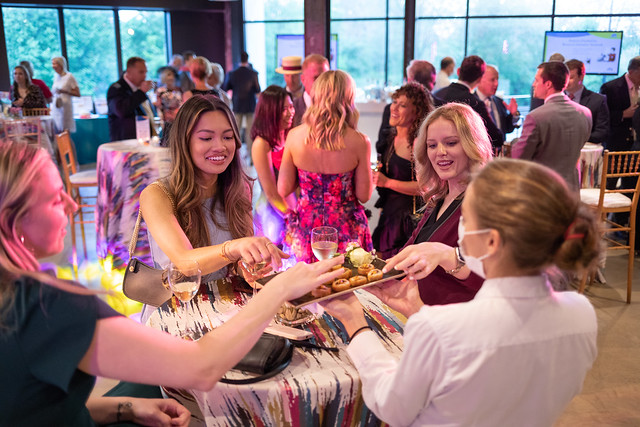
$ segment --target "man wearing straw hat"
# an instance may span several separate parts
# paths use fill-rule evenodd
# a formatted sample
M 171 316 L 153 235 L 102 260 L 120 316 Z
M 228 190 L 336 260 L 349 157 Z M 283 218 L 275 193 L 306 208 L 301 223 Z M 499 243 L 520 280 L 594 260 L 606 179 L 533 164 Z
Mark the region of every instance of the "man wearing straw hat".
M 302 96 L 304 92 L 304 88 L 301 81 L 300 75 L 302 72 L 302 58 L 299 56 L 286 56 L 282 58 L 282 65 L 275 70 L 278 74 L 283 74 L 286 85 L 286 89 L 291 95 L 294 101 Z

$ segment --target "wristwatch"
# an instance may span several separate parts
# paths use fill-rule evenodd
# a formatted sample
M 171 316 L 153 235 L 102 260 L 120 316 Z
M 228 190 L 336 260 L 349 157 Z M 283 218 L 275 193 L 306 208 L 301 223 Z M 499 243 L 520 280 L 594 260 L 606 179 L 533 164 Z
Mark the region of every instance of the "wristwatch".
M 445 270 L 445 272 L 452 275 L 458 273 L 462 268 L 465 264 L 465 262 L 460 253 L 459 248 L 460 247 L 455 247 L 454 250 L 456 258 L 456 267 L 450 270 Z

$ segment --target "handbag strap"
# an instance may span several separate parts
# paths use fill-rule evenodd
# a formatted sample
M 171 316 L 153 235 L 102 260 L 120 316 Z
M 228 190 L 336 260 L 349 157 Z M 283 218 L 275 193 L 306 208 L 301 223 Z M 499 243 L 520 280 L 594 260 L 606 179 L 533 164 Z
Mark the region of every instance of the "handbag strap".
M 135 226 L 129 245 L 128 250 L 130 258 L 133 257 L 137 243 L 142 216 L 141 209 L 139 208 Z M 161 188 L 169 200 L 171 204 L 174 214 L 177 214 L 177 210 L 174 198 L 172 196 L 169 192 L 165 185 L 160 181 L 155 181 L 149 185 L 156 185 Z

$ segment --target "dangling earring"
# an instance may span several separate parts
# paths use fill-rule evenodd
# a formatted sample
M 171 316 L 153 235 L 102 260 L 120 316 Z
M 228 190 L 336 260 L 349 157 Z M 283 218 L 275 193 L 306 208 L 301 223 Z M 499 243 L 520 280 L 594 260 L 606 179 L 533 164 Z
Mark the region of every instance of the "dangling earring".
M 24 236 L 22 235 L 21 234 L 20 239 L 21 242 L 24 246 Z

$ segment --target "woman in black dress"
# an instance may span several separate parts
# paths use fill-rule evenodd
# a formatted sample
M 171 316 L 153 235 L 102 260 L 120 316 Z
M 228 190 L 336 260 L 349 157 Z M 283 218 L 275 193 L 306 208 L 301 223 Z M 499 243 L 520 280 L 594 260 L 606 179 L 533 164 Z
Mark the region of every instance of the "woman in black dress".
M 413 232 L 412 216 L 420 211 L 424 203 L 421 197 L 415 174 L 415 166 L 412 157 L 413 144 L 423 119 L 434 109 L 431 98 L 426 89 L 418 83 L 412 82 L 403 86 L 394 93 L 389 122 L 393 130 L 388 136 L 386 147 L 380 151 L 382 164 L 378 172 L 374 177 L 380 197 L 375 206 L 382 209 L 379 221 L 372 237 L 374 247 L 383 259 L 393 256 L 403 247 Z

